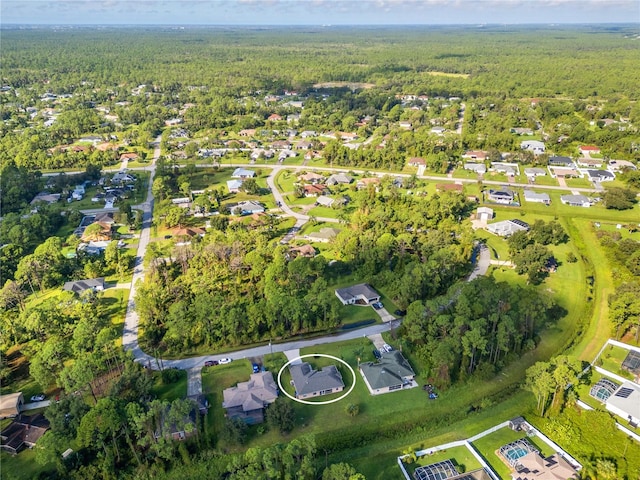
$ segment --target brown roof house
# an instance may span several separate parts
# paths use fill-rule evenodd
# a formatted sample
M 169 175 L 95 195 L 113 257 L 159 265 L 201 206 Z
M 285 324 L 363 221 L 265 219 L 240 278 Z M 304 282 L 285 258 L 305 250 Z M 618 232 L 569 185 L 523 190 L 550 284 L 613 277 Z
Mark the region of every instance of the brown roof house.
M 227 388 L 223 392 L 223 401 L 222 405 L 226 412 L 227 417 L 232 418 L 238 418 L 247 424 L 258 424 L 264 422 L 264 408 L 275 401 L 278 396 L 278 388 L 271 372 L 261 372 L 252 374 L 248 382 L 239 382 L 236 387 Z
M 293 364 L 289 366 L 293 384 L 296 390 L 295 395 L 297 399 L 303 399 L 340 392 L 344 389 L 344 384 L 341 374 L 334 365 L 323 367 L 322 370 L 314 370 L 309 363 L 304 362 L 299 364 Z
M 0 396 L 0 419 L 17 416 L 20 412 L 24 403 L 24 398 L 22 392 L 18 392 L 10 394 Z
M 32 448 L 36 443 L 38 439 L 42 437 L 49 428 L 49 421 L 41 414 L 31 415 L 33 416 L 20 415 L 0 433 L 0 448 L 14 455 L 25 447 Z

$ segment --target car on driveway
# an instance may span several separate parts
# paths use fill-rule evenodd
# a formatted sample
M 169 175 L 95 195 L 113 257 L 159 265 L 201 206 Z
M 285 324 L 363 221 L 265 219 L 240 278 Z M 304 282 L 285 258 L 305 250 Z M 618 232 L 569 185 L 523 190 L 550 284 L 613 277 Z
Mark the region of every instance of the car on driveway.
M 397 316 L 404 317 L 406 315 L 406 311 L 404 310 L 397 309 L 394 313 Z
M 219 362 L 220 365 L 232 363 L 232 359 L 230 358 L 225 358 L 227 357 L 220 359 Z
M 383 304 L 380 302 L 375 302 L 377 303 L 373 303 L 372 306 L 375 310 L 378 310 L 383 308 Z
M 45 399 L 45 395 L 43 394 L 36 394 L 38 395 L 34 395 L 29 399 L 33 402 L 39 402 L 44 400 Z
M 256 363 L 252 363 L 252 367 L 253 373 L 258 373 L 260 370 L 260 365 Z
M 205 361 L 204 366 L 207 367 L 215 366 L 219 364 L 220 363 L 216 360 L 211 360 L 209 361 Z

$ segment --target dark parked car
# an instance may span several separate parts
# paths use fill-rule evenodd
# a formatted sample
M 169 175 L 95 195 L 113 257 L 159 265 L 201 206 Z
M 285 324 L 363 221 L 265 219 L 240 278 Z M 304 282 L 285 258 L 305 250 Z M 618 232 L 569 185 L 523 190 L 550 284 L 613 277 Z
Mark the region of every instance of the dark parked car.
M 381 352 L 380 354 L 379 350 L 375 349 L 373 350 L 373 354 L 376 359 L 380 359 L 381 357 Z
M 252 367 L 253 373 L 258 373 L 260 370 L 260 365 L 256 364 L 257 363 L 252 363 Z
M 404 316 L 406 315 L 406 311 L 405 310 L 401 310 L 397 309 L 399 310 L 395 310 L 394 314 L 397 316 L 405 317 Z
M 377 303 L 373 303 L 372 306 L 374 309 L 378 310 L 383 308 L 383 304 L 380 302 L 375 302 Z
M 204 366 L 209 367 L 218 365 L 219 362 L 215 360 L 211 360 L 213 361 L 205 361 Z

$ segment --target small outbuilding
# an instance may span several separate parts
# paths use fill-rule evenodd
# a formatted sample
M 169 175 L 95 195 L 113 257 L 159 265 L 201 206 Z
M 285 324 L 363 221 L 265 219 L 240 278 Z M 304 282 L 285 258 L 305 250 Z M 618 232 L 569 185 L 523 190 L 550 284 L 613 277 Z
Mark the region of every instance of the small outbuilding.
M 24 398 L 22 392 L 17 392 L 9 394 L 0 396 L 0 418 L 14 417 L 20 414 L 21 409 L 24 404 Z

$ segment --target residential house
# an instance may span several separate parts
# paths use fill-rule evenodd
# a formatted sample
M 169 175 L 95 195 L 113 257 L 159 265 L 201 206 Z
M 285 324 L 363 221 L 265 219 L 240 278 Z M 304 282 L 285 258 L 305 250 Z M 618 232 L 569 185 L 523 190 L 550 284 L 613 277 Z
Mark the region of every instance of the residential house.
M 234 170 L 234 171 L 231 176 L 231 178 L 239 178 L 243 179 L 248 178 L 254 178 L 256 174 L 255 173 L 254 171 L 245 169 L 243 168 L 239 167 Z
M 570 157 L 562 156 L 553 156 L 548 158 L 548 165 L 552 166 L 567 167 L 573 167 L 575 166 L 573 161 Z
M 313 242 L 326 243 L 330 242 L 334 238 L 340 233 L 340 230 L 330 227 L 326 227 L 321 229 L 317 232 L 313 232 L 306 235 L 305 236 L 306 239 Z M 318 201 L 319 201 L 328 197 L 320 196 L 322 197 L 318 197 Z
M 551 203 L 550 197 L 548 193 L 539 193 L 529 190 L 524 190 L 523 194 L 524 198 L 527 202 L 538 203 L 542 203 L 548 205 Z
M 416 386 L 418 384 L 414 381 L 415 373 L 406 358 L 398 351 L 393 351 L 381 354 L 381 358 L 375 362 L 367 362 L 360 364 L 359 369 L 370 394 L 375 395 L 387 393 Z
M 577 165 L 581 167 L 592 168 L 599 168 L 603 166 L 604 160 L 602 159 L 584 158 L 580 158 L 576 160 Z
M 326 196 L 319 196 L 316 201 L 316 204 L 322 206 L 327 207 L 331 207 L 334 205 L 335 201 L 334 199 Z
M 282 163 L 285 159 L 296 156 L 296 152 L 293 152 L 295 151 L 288 149 L 284 149 L 286 150 L 281 150 L 278 156 L 278 161 Z
M 52 194 L 47 192 L 40 192 L 31 200 L 30 205 L 34 205 L 40 202 L 44 203 L 51 204 L 58 202 L 61 198 L 61 194 L 57 193 Z
M 99 222 L 108 225 L 112 225 L 115 223 L 114 214 L 113 212 L 101 212 L 103 213 L 98 213 L 95 215 L 94 222 Z
M 380 178 L 376 177 L 371 177 L 367 178 L 362 178 L 357 181 L 356 186 L 358 190 L 363 189 L 369 186 L 370 185 L 375 185 L 377 189 L 377 186 L 380 185 Z
M 537 451 L 532 451 L 517 459 L 514 469 L 515 471 L 511 473 L 511 480 L 571 480 L 577 478 L 577 471 L 569 462 L 558 453 L 555 453 L 548 457 L 544 457 Z
M 244 130 L 240 130 L 239 135 L 243 137 L 252 137 L 256 135 L 256 129 L 242 129 Z
M 576 178 L 581 176 L 581 173 L 574 167 L 562 167 L 548 166 L 548 170 L 552 178 Z
M 301 140 L 295 145 L 295 149 L 300 150 L 308 150 L 312 148 L 313 144 L 313 142 L 306 140 Z
M 14 455 L 26 447 L 32 448 L 50 427 L 49 422 L 42 414 L 30 415 L 19 415 L 5 428 L 0 433 L 0 448 Z
M 173 237 L 177 239 L 180 243 L 184 244 L 188 244 L 190 239 L 197 236 L 204 237 L 205 233 L 204 229 L 197 227 L 184 227 L 180 228 L 176 228 L 172 230 Z
M 110 241 L 112 237 L 112 225 L 108 223 L 97 222 L 93 222 L 90 226 L 96 225 L 100 226 L 100 229 L 91 229 L 89 234 L 87 234 L 88 227 L 83 231 L 81 239 L 86 242 L 87 241 Z
M 316 173 L 314 172 L 309 172 L 299 176 L 298 179 L 307 183 L 315 184 L 322 183 L 324 180 L 324 176 Z
M 267 121 L 274 122 L 281 121 L 282 119 L 282 118 L 279 114 L 275 113 L 273 114 L 271 114 L 267 119 Z
M 336 132 L 335 134 L 336 138 L 340 138 L 344 141 L 353 141 L 358 139 L 359 137 L 356 133 L 352 132 Z
M 595 182 L 611 181 L 615 179 L 615 174 L 611 172 L 604 170 L 585 170 L 589 180 Z
M 606 409 L 624 419 L 629 421 L 632 426 L 636 428 L 640 425 L 640 385 L 629 381 L 623 383 L 606 401 Z
M 413 157 L 408 160 L 407 166 L 415 167 L 426 166 L 426 161 L 424 158 L 418 157 Z
M 288 367 L 292 378 L 292 382 L 295 389 L 295 396 L 299 399 L 304 399 L 341 392 L 344 388 L 344 383 L 341 375 L 337 368 L 333 365 L 326 366 L 319 370 L 313 369 L 309 363 L 304 362 L 299 364 L 293 364 Z
M 135 152 L 129 152 L 121 154 L 119 159 L 121 162 L 124 161 L 135 161 L 139 159 L 139 155 Z
M 120 185 L 135 182 L 136 178 L 133 176 L 123 171 L 120 171 L 113 175 L 112 179 L 111 180 L 111 184 L 115 184 Z
M 466 170 L 472 171 L 480 175 L 486 174 L 487 170 L 486 165 L 483 163 L 465 163 L 463 168 Z
M 316 131 L 311 131 L 307 130 L 300 133 L 300 137 L 304 139 L 314 137 L 318 136 Z
M 488 207 L 478 207 L 476 213 L 476 219 L 486 223 L 489 220 L 493 219 L 494 213 L 493 209 L 492 209 Z
M 584 146 L 580 146 L 579 148 L 579 152 L 583 155 L 599 154 L 601 152 L 600 148 L 596 146 L 586 145 Z
M 408 130 L 412 129 L 412 123 L 408 121 L 400 121 L 399 123 L 399 127 L 404 129 L 408 129 Z
M 303 191 L 305 197 L 317 196 L 324 195 L 328 190 L 326 186 L 319 184 L 308 184 L 302 186 Z
M 234 387 L 223 390 L 223 401 L 222 406 L 226 411 L 226 416 L 233 419 L 237 418 L 250 425 L 264 423 L 264 408 L 275 401 L 278 396 L 278 388 L 271 372 L 266 371 L 251 374 L 249 381 L 239 383 Z
M 612 172 L 618 172 L 628 170 L 636 170 L 637 168 L 632 162 L 625 160 L 610 160 L 608 169 Z
M 501 189 L 496 190 L 490 189 L 487 194 L 487 199 L 490 201 L 501 204 L 509 205 L 515 203 L 515 192 L 506 188 Z
M 570 194 L 566 195 L 562 195 L 560 198 L 562 203 L 567 205 L 574 206 L 590 207 L 592 205 L 592 201 L 590 198 L 583 195 L 577 195 Z
M 69 281 L 64 283 L 63 287 L 63 291 L 69 291 L 75 293 L 80 294 L 87 290 L 98 291 L 103 291 L 105 287 L 105 281 L 104 277 L 99 277 L 101 278 L 87 279 L 75 281 Z
M 178 125 L 182 123 L 183 123 L 183 119 L 179 118 L 174 118 L 166 120 L 165 121 L 165 126 L 169 126 L 169 127 Z
M 334 290 L 336 295 L 343 305 L 359 305 L 366 306 L 380 301 L 380 296 L 378 292 L 374 290 L 371 286 L 365 283 L 362 283 L 348 287 Z
M 239 192 L 241 187 L 242 187 L 242 180 L 236 180 L 238 179 L 234 180 L 231 180 L 227 181 L 227 187 L 230 193 L 235 193 Z
M 519 168 L 517 164 L 513 163 L 491 162 L 491 166 L 493 170 L 499 173 L 503 173 L 508 176 L 515 176 L 519 174 Z
M 529 140 L 521 142 L 521 149 L 526 150 L 532 151 L 536 155 L 541 154 L 545 152 L 545 145 L 543 142 L 534 140 Z
M 430 129 L 430 132 L 435 134 L 438 135 L 443 135 L 446 130 L 447 129 L 441 126 L 435 126 Z
M 533 168 L 525 168 L 524 171 L 525 174 L 529 180 L 533 180 L 537 177 L 542 176 L 546 176 L 547 173 L 545 169 L 541 168 L 537 168 L 535 167 Z
M 331 186 L 339 184 L 349 184 L 353 182 L 353 178 L 351 176 L 344 173 L 335 173 L 337 174 L 333 174 L 327 179 L 326 184 L 326 185 Z
M 496 235 L 503 237 L 509 237 L 514 233 L 518 231 L 528 231 L 530 228 L 527 223 L 517 219 L 513 219 L 511 220 L 507 220 L 487 225 L 486 230 Z
M 469 159 L 480 162 L 484 162 L 488 157 L 488 153 L 484 151 L 466 151 L 462 156 L 462 158 Z
M 275 153 L 273 150 L 269 149 L 254 149 L 251 154 L 250 157 L 253 161 L 255 161 L 261 158 L 268 159 L 270 159 L 274 157 Z
M 4 395 L 0 395 L 0 420 L 8 417 L 14 417 L 20 414 L 20 410 L 21 411 L 24 404 L 24 398 L 22 392 L 13 393 Z
M 284 140 L 279 140 L 272 142 L 271 147 L 274 149 L 290 149 L 291 145 L 290 141 Z
M 243 201 L 234 206 L 230 206 L 231 212 L 235 214 L 239 211 L 241 215 L 250 215 L 256 213 L 261 213 L 265 211 L 264 206 L 260 203 L 256 201 L 251 200 L 249 201 Z

